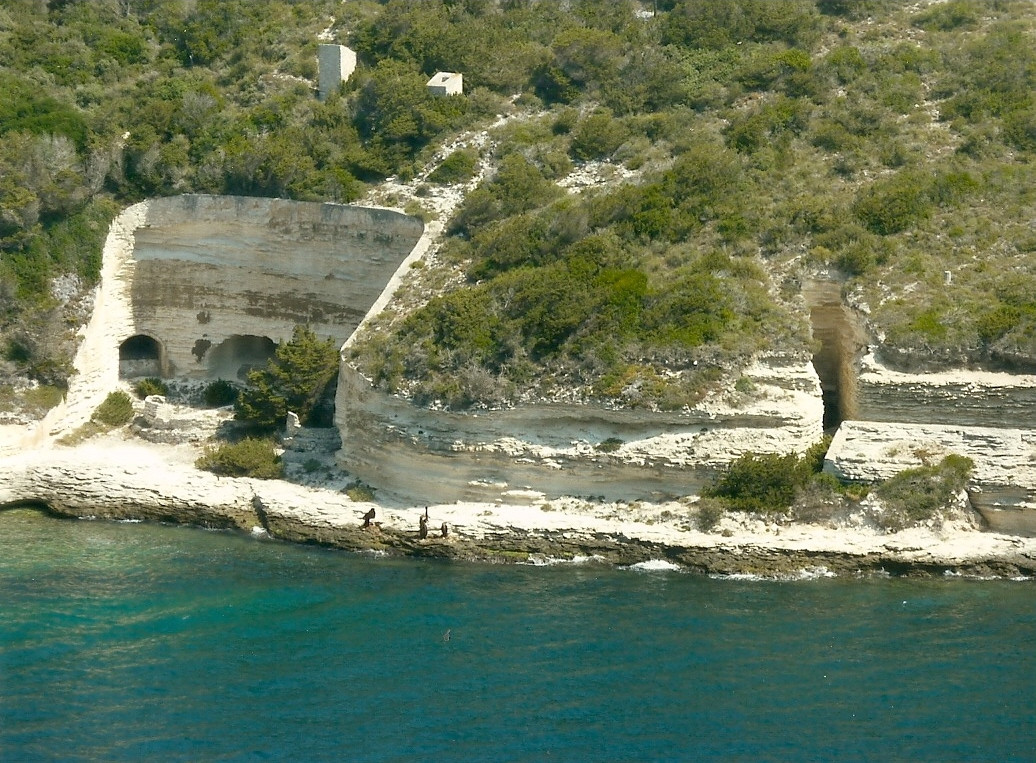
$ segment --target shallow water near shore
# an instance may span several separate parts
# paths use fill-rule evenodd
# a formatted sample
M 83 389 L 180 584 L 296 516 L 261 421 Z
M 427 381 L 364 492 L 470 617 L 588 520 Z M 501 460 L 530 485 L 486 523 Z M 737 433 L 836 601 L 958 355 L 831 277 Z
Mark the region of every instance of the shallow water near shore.
M 599 565 L 505 566 L 371 557 L 181 527 L 52 519 L 35 511 L 0 511 L 0 760 L 248 760 L 422 760 L 434 757 L 462 760 L 1033 760 L 1036 755 L 1036 583 L 1029 581 L 818 579 L 791 582 L 715 580 L 663 569 L 620 570 Z

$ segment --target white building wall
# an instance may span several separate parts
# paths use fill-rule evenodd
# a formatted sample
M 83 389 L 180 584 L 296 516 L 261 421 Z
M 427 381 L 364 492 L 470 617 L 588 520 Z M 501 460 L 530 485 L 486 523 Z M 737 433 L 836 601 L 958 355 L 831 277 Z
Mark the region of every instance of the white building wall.
M 320 100 L 325 100 L 342 83 L 348 80 L 356 67 L 356 52 L 345 46 L 330 44 L 320 44 L 318 50 L 318 59 L 319 71 L 318 92 Z
M 463 90 L 463 75 L 459 73 L 449 72 L 437 72 L 427 83 L 427 87 L 432 94 L 437 95 L 449 96 L 462 94 Z

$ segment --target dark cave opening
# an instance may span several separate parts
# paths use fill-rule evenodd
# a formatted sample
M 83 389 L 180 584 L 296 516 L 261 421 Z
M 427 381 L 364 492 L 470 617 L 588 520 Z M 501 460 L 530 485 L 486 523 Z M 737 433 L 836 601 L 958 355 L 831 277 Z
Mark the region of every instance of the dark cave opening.
M 276 353 L 276 344 L 269 337 L 252 335 L 232 335 L 208 352 L 208 371 L 210 377 L 231 380 L 246 381 L 249 370 L 265 368 L 269 360 Z
M 169 376 L 165 351 L 161 343 L 153 337 L 143 334 L 138 334 L 128 338 L 119 345 L 119 370 L 121 378 L 144 377 L 150 376 L 164 378 Z

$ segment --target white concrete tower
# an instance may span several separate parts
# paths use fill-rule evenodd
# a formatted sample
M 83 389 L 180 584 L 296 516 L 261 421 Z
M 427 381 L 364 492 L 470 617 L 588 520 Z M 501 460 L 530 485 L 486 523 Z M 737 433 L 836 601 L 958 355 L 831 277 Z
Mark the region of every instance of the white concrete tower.
M 340 84 L 346 81 L 356 68 L 356 52 L 345 46 L 332 44 L 319 44 L 318 49 L 319 79 L 318 84 L 318 96 L 321 101 L 326 100 L 330 93 L 337 89 Z

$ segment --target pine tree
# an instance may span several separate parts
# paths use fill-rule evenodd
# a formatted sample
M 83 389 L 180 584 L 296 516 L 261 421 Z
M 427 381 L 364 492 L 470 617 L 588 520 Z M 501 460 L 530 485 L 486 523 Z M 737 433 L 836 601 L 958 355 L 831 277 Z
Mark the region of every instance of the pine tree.
M 249 423 L 261 430 L 272 430 L 283 427 L 288 411 L 296 413 L 304 426 L 318 423 L 320 404 L 338 374 L 339 354 L 338 347 L 332 338 L 321 341 L 308 326 L 296 326 L 291 341 L 281 343 L 265 369 L 251 371 L 248 376 L 249 387 L 243 391 L 235 404 L 235 418 Z

